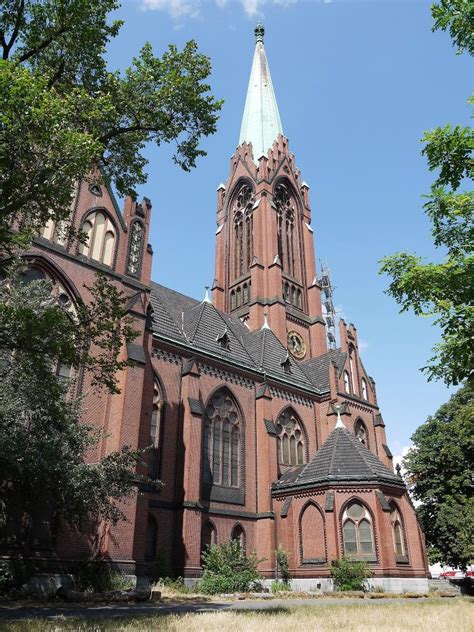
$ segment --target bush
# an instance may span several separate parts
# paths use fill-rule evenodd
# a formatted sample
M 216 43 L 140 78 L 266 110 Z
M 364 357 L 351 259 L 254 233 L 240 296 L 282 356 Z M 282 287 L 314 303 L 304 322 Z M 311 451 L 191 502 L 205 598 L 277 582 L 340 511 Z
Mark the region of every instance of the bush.
M 290 577 L 289 566 L 288 553 L 284 550 L 279 547 L 275 552 L 276 563 L 277 569 L 277 579 L 280 579 L 282 583 L 283 583 L 289 587 Z
M 126 590 L 133 587 L 133 581 L 125 576 L 122 572 L 114 571 L 109 564 L 104 561 L 84 560 L 79 563 L 73 576 L 75 588 L 80 591 L 85 592 L 105 592 L 115 590 Z
M 160 589 L 164 588 L 169 590 L 167 592 L 171 593 L 188 594 L 192 594 L 193 592 L 189 587 L 185 585 L 183 579 L 179 577 L 175 579 L 168 577 L 162 577 L 156 582 L 155 586 Z
M 288 583 L 284 581 L 273 581 L 271 585 L 271 591 L 273 594 L 277 594 L 281 592 L 287 592 L 291 590 L 289 583 Z
M 199 591 L 208 594 L 243 592 L 248 592 L 261 577 L 256 567 L 261 561 L 254 555 L 246 556 L 240 544 L 236 539 L 219 545 L 211 545 L 203 555 L 203 562 L 204 570 L 202 579 L 198 585 Z
M 6 595 L 10 592 L 20 589 L 23 585 L 27 583 L 34 573 L 34 568 L 31 562 L 20 560 L 4 560 L 0 562 L 0 596 Z
M 10 565 L 10 561 L 2 561 L 0 564 L 0 595 L 4 595 L 6 594 L 15 587 L 15 583 L 13 574 Z
M 342 591 L 356 591 L 364 590 L 364 581 L 372 575 L 365 561 L 355 561 L 344 557 L 339 560 L 333 560 L 331 564 L 331 573 L 336 589 Z

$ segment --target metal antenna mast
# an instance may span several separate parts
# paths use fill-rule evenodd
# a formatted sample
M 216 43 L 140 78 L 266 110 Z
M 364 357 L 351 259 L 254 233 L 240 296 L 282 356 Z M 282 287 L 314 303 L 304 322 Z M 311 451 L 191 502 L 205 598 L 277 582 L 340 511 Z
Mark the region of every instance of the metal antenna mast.
M 321 262 L 321 273 L 318 281 L 322 291 L 321 297 L 322 309 L 326 325 L 326 332 L 329 349 L 336 349 L 336 314 L 333 301 L 333 296 L 334 288 L 331 279 L 330 270 L 327 264 Z

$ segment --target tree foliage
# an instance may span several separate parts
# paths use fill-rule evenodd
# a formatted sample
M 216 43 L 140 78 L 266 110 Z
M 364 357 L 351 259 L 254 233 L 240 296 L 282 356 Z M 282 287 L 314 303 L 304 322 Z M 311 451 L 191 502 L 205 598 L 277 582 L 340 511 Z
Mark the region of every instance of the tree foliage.
M 371 577 L 371 572 L 366 561 L 358 560 L 352 560 L 346 556 L 339 559 L 331 560 L 331 577 L 333 578 L 336 590 L 345 591 L 359 591 L 364 589 L 365 580 Z
M 474 175 L 472 155 L 474 136 L 472 128 L 448 125 L 425 132 L 422 140 L 425 144 L 421 153 L 427 157 L 429 170 L 438 170 L 438 175 L 424 206 L 425 211 L 432 224 L 432 233 L 435 245 L 447 254 L 441 262 L 426 263 L 422 258 L 404 251 L 382 259 L 381 273 L 389 274 L 392 280 L 387 291 L 401 306 L 401 311 L 413 310 L 416 315 L 435 316 L 434 323 L 442 329 L 442 340 L 433 348 L 434 353 L 428 364 L 423 368 L 429 379 L 442 379 L 449 385 L 455 385 L 472 376 L 474 361 L 474 196 L 473 190 L 459 191 L 460 186 Z M 470 0 L 444 0 L 438 5 L 433 5 L 432 10 L 435 21 L 435 28 L 449 29 L 452 37 L 460 49 L 473 53 L 473 28 L 474 8 Z
M 199 591 L 208 594 L 246 592 L 250 590 L 261 577 L 257 569 L 258 564 L 264 560 L 260 560 L 253 554 L 247 556 L 238 540 L 231 540 L 220 545 L 211 545 L 203 555 L 203 565 L 204 569 L 202 578 L 198 585 Z
M 202 137 L 214 133 L 221 102 L 215 100 L 206 81 L 211 69 L 210 60 L 198 52 L 195 41 L 188 42 L 181 51 L 171 45 L 160 59 L 154 55 L 150 44 L 146 43 L 125 72 L 107 70 L 104 54 L 109 41 L 118 35 L 121 22 L 110 20 L 109 13 L 120 6 L 116 0 L 0 0 L 0 112 L 0 242 L 4 247 L 22 245 L 20 237 L 27 239 L 51 217 L 56 221 L 67 219 L 75 183 L 91 174 L 110 181 L 121 195 L 134 194 L 135 185 L 146 182 L 144 148 L 146 143 L 176 143 L 175 162 L 187 171 L 195 166 L 198 157 L 206 154 L 199 144 Z M 10 233 L 9 228 L 16 220 L 21 236 Z
M 78 305 L 76 315 L 72 317 L 62 306 L 51 285 L 44 280 L 27 281 L 21 269 L 12 266 L 0 284 L 0 406 L 0 518 L 16 523 L 16 537 L 26 546 L 31 521 L 46 511 L 48 520 L 57 521 L 63 519 L 80 528 L 86 528 L 90 518 L 116 521 L 124 517 L 118 501 L 134 492 L 136 466 L 142 453 L 127 448 L 88 463 L 84 462 L 86 453 L 94 452 L 103 437 L 100 430 L 80 422 L 82 399 L 77 393 L 77 384 L 82 372 L 87 368 L 97 388 L 104 386 L 110 390 L 116 390 L 115 373 L 124 364 L 116 361 L 116 344 L 121 346 L 135 335 L 129 321 L 123 319 L 123 296 L 111 285 L 105 284 L 101 278 L 92 289 L 90 306 Z M 58 369 L 63 366 L 76 368 L 74 379 L 61 377 Z
M 89 303 L 77 302 L 73 318 L 63 310 L 53 287 L 43 280 L 25 285 L 25 277 L 16 264 L 4 266 L 9 257 L 30 246 L 33 237 L 51 219 L 73 237 L 81 239 L 68 224 L 75 187 L 84 179 L 109 183 L 122 195 L 134 195 L 134 188 L 146 181 L 145 143 L 176 143 L 175 162 L 188 171 L 205 152 L 200 146 L 202 137 L 214 133 L 221 103 L 212 96 L 207 80 L 211 69 L 210 60 L 198 51 L 195 41 L 188 42 L 181 51 L 171 45 L 160 58 L 154 55 L 151 45 L 146 42 L 124 72 L 108 70 L 105 55 L 109 42 L 118 35 L 122 23 L 111 15 L 119 6 L 118 0 L 0 0 L 0 255 L 4 270 L 0 283 L 0 474 L 0 520 L 13 522 L 24 545 L 28 543 L 29 524 L 41 521 L 41 511 L 57 521 L 63 519 L 84 529 L 90 519 L 117 521 L 123 517 L 119 500 L 133 493 L 140 453 L 126 447 L 101 459 L 97 447 L 102 438 L 100 430 L 80 424 L 83 402 L 76 389 L 78 376 L 85 375 L 87 385 L 113 393 L 119 392 L 116 374 L 128 364 L 121 359 L 124 345 L 135 338 L 132 322 L 125 315 L 126 297 L 103 275 L 88 289 Z M 56 370 L 62 366 L 73 367 L 77 378 L 71 382 L 60 378 Z
M 431 9 L 434 22 L 433 31 L 438 30 L 448 31 L 454 43 L 458 48 L 458 54 L 466 51 L 474 56 L 474 5 L 471 0 L 440 0 L 439 4 L 433 4 Z
M 412 437 L 413 448 L 404 459 L 404 463 L 413 497 L 422 503 L 417 510 L 425 534 L 431 561 L 438 561 L 455 566 L 465 567 L 474 557 L 474 503 L 473 499 L 474 427 L 474 385 L 468 382 L 453 395 L 448 403 L 442 405 L 437 412 L 418 428 Z

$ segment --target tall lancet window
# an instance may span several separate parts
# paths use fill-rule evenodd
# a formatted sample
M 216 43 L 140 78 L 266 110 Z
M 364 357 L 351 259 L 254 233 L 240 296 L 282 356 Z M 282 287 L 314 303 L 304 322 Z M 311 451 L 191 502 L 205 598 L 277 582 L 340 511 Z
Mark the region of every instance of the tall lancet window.
M 287 187 L 283 183 L 276 187 L 274 198 L 277 212 L 277 232 L 278 254 L 284 271 L 293 276 L 297 276 L 295 253 L 295 214 L 293 202 Z
M 240 452 L 241 440 L 241 424 L 240 415 L 236 404 L 227 389 L 223 388 L 215 393 L 208 403 L 205 412 L 203 443 L 203 460 L 202 475 L 204 483 L 228 487 L 240 487 L 241 456 Z
M 247 185 L 243 185 L 236 196 L 233 212 L 234 250 L 234 279 L 243 275 L 249 270 L 253 257 L 253 209 L 254 199 L 251 187 Z

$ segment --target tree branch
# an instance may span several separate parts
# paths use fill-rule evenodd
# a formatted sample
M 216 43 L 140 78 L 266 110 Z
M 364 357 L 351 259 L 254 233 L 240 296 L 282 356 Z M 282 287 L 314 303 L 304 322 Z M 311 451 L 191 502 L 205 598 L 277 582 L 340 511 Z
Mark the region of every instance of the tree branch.
M 136 125 L 122 128 L 116 128 L 112 130 L 108 133 L 99 138 L 99 142 L 105 143 L 114 138 L 121 135 L 128 133 L 139 132 L 139 131 L 146 132 L 155 132 L 160 130 L 162 128 L 155 127 L 151 127 Z M 168 124 L 171 123 L 171 119 L 169 119 Z
M 36 47 L 21 55 L 18 61 L 21 63 L 27 60 L 36 55 L 40 52 L 46 48 L 58 37 L 71 30 L 72 27 L 63 27 L 55 31 L 51 35 L 51 36 L 42 42 Z
M 3 60 L 8 59 L 9 54 L 18 36 L 24 11 L 24 0 L 20 0 L 20 2 L 16 19 L 14 28 L 8 44 L 7 44 L 2 31 Z

